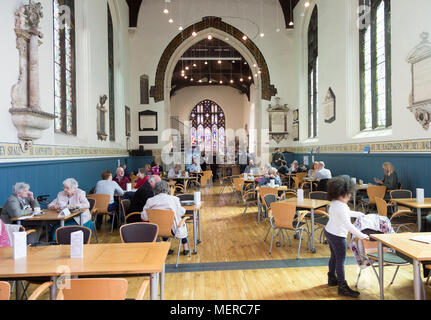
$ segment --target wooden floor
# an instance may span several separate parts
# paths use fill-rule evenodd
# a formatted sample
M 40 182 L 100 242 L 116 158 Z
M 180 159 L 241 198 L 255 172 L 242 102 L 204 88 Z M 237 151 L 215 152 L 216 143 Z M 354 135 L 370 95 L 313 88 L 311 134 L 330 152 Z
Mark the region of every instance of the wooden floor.
M 327 287 L 327 266 L 306 266 L 295 268 L 267 268 L 247 270 L 227 270 L 192 272 L 175 272 L 166 274 L 165 291 L 165 300 L 213 300 L 260 299 L 264 300 L 283 299 L 295 300 L 314 299 L 326 299 L 330 300 L 345 299 L 337 295 L 337 287 Z M 190 257 L 181 255 L 179 264 L 186 264 L 245 261 L 264 261 L 286 259 L 296 260 L 298 240 L 292 240 L 292 246 L 279 247 L 273 246 L 272 256 L 269 252 L 270 238 L 265 242 L 263 240 L 270 224 L 266 219 L 257 224 L 257 207 L 250 208 L 243 219 L 242 216 L 244 207 L 236 203 L 232 194 L 227 193 L 219 195 L 219 187 L 201 189 L 204 205 L 201 211 L 202 221 L 202 243 L 198 245 L 198 254 Z M 385 267 L 385 299 L 414 299 L 412 266 L 401 267 L 393 286 L 389 284 L 396 267 Z M 319 243 L 320 230 L 315 239 L 317 252 L 313 254 L 306 247 L 306 241 L 302 246 L 299 260 L 308 259 L 326 258 L 330 256 L 328 245 Z M 369 287 L 361 292 L 360 300 L 379 300 L 379 289 L 377 279 L 370 268 L 368 273 Z M 112 243 L 121 242 L 117 228 L 111 236 L 109 227 L 106 223 L 99 234 L 99 243 Z M 347 281 L 353 288 L 358 274 L 358 266 L 349 264 L 345 269 Z M 129 282 L 128 298 L 133 298 L 136 294 L 143 278 L 128 278 Z M 166 264 L 176 264 L 176 254 L 167 257 Z M 189 239 L 192 245 L 193 237 L 192 225 L 188 225 Z M 172 242 L 171 249 L 178 249 L 178 240 Z M 427 296 L 431 297 L 431 289 L 427 287 Z M 29 293 L 33 291 L 36 286 L 30 286 Z M 48 299 L 47 293 L 42 299 Z M 347 256 L 352 256 L 350 249 Z

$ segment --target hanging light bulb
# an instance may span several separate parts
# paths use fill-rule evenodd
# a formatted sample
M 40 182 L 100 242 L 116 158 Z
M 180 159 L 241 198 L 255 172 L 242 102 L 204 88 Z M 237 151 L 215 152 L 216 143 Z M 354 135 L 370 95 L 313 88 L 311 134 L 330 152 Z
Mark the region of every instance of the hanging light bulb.
M 221 79 L 219 83 L 222 84 L 223 84 L 223 81 Z
M 181 26 L 177 29 L 179 29 L 179 31 L 183 31 L 183 27 Z
M 208 63 L 209 62 L 205 61 L 205 65 L 208 65 Z
M 164 14 L 169 14 L 169 11 L 166 7 L 163 11 Z
M 308 1 L 307 0 L 304 4 L 304 5 L 307 9 L 310 5 L 310 2 Z
M 256 77 L 259 75 L 257 74 L 253 75 Z
M 248 39 L 246 35 L 243 35 L 242 39 L 245 41 Z
M 218 60 L 218 64 L 221 64 L 223 62 L 220 60 Z
M 184 68 L 187 70 L 189 70 L 189 67 L 187 66 Z
M 209 84 L 212 84 L 212 80 L 209 80 Z
M 192 78 L 189 80 L 192 82 L 195 80 Z
M 200 83 L 202 83 L 202 80 L 197 81 Z
M 197 34 L 194 30 L 192 33 L 192 37 L 193 35 L 194 37 L 198 35 Z
M 171 17 L 169 20 L 169 24 L 170 22 L 172 24 L 174 21 Z
M 197 67 L 196 62 L 195 64 L 194 62 L 193 67 Z
M 260 34 L 261 39 L 262 38 L 266 35 L 262 32 Z
M 188 79 L 188 76 L 183 77 L 186 79 Z
M 254 65 L 253 63 L 253 67 L 256 68 L 257 66 L 256 62 Z
M 248 80 L 252 80 L 252 77 L 250 76 L 249 75 Z
M 213 36 L 212 35 L 208 35 L 208 40 L 212 40 L 213 38 Z
M 243 82 L 243 78 L 240 78 L 240 82 Z
M 294 25 L 293 21 L 290 21 L 289 26 L 294 26 Z
M 230 83 L 233 84 L 234 82 L 233 78 L 232 80 L 231 78 Z

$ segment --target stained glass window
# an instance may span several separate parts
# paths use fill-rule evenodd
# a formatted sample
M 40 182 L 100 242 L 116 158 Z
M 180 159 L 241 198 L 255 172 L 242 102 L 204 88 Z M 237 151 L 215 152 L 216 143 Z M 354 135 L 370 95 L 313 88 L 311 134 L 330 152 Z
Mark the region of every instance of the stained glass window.
M 74 0 L 53 0 L 53 6 L 54 54 L 54 112 L 57 117 L 55 120 L 55 132 L 60 133 L 64 133 L 70 135 L 76 135 L 76 107 L 75 74 L 75 42 L 74 19 Z M 70 11 L 70 17 L 68 14 Z
M 316 5 L 313 10 L 308 30 L 308 93 L 309 117 L 309 137 L 314 138 L 318 136 L 318 10 Z
M 200 150 L 214 153 L 219 152 L 224 154 L 225 146 L 225 116 L 223 110 L 214 102 L 210 100 L 205 100 L 196 105 L 192 111 L 190 116 L 191 128 L 191 140 L 192 146 L 199 146 Z
M 391 78 L 390 59 L 391 55 L 390 36 L 390 0 L 360 0 L 360 5 L 369 8 L 369 15 L 367 21 L 370 21 L 360 31 L 361 92 L 361 130 L 369 130 L 388 127 L 392 125 L 391 102 Z

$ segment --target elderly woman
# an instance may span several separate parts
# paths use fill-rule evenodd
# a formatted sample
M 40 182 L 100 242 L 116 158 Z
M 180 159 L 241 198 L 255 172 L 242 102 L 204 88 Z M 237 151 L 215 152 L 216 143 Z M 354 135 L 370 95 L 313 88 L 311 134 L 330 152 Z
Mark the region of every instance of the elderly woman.
M 164 210 L 171 210 L 175 213 L 174 217 L 174 221 L 172 227 L 172 234 L 178 239 L 182 239 L 182 243 L 184 248 L 183 255 L 188 255 L 190 250 L 187 239 L 187 227 L 184 223 L 180 228 L 178 225 L 183 217 L 186 211 L 181 205 L 179 198 L 174 196 L 169 195 L 170 191 L 169 187 L 166 181 L 160 181 L 155 184 L 154 190 L 155 196 L 148 199 L 144 207 L 142 212 L 141 217 L 143 221 L 148 221 L 148 218 L 146 210 L 151 210 L 155 209 Z M 170 253 L 174 252 L 170 250 Z
M 282 184 L 280 177 L 278 175 L 278 171 L 276 168 L 272 168 L 270 169 L 269 169 L 267 174 L 264 175 L 259 183 L 260 186 L 264 186 L 265 185 L 270 184 L 271 180 L 275 180 L 275 185 L 277 185 L 281 186 Z
M 89 211 L 90 205 L 86 197 L 86 192 L 78 188 L 78 183 L 74 178 L 70 178 L 63 181 L 63 191 L 59 192 L 56 199 L 49 204 L 48 209 L 60 211 L 67 207 L 67 208 L 71 208 L 88 209 L 83 213 L 81 215 L 81 221 L 79 217 L 75 217 L 69 220 L 65 224 L 65 226 L 72 225 L 77 225 L 81 222 L 81 224 L 86 227 L 92 230 L 94 229 L 94 225 L 91 219 L 91 215 Z M 55 232 L 58 227 L 57 225 L 54 229 L 53 239 L 55 242 Z
M 1 213 L 1 220 L 6 224 L 11 224 L 13 218 L 17 218 L 28 215 L 32 214 L 35 208 L 38 208 L 37 211 L 40 211 L 40 206 L 38 202 L 34 197 L 34 193 L 30 191 L 30 185 L 23 182 L 18 182 L 13 187 L 13 194 L 9 197 L 4 206 Z M 29 236 L 28 241 L 30 244 L 37 243 L 39 239 L 42 229 L 41 225 L 36 223 L 26 221 L 22 221 L 22 225 L 26 228 L 31 228 L 37 231 Z
M 391 162 L 385 162 L 384 164 L 383 162 L 384 176 L 382 180 L 381 180 L 374 178 L 374 180 L 377 184 L 385 186 L 389 190 L 393 190 L 398 189 L 398 186 L 399 182 L 397 174 L 394 167 Z

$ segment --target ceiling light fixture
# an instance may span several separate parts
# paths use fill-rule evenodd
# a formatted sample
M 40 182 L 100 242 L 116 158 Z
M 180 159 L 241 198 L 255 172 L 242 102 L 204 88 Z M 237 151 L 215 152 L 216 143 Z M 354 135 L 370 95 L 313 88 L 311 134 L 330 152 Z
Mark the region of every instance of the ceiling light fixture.
M 243 82 L 243 78 L 240 78 L 240 82 Z
M 307 9 L 310 5 L 310 2 L 308 1 L 307 0 L 304 4 L 304 5 Z
M 245 41 L 248 39 L 246 35 L 243 35 L 242 39 Z
M 179 31 L 183 31 L 183 27 L 181 25 L 179 28 Z
M 223 82 L 224 81 L 220 80 L 220 84 L 223 84 Z
M 221 64 L 223 62 L 220 60 L 218 60 L 218 64 Z
M 213 36 L 212 35 L 208 35 L 208 40 L 212 40 L 213 38 Z
M 209 62 L 205 61 L 205 65 L 208 65 L 208 63 Z
M 194 62 L 193 67 L 197 67 L 196 62 L 195 64 Z
M 169 20 L 169 24 L 170 22 L 172 24 L 174 21 L 171 17 Z
M 187 66 L 184 68 L 187 70 L 189 70 L 189 67 Z
M 194 37 L 198 35 L 197 34 L 194 30 L 192 33 L 192 37 L 193 35 Z
M 260 37 L 262 38 L 266 35 L 263 33 L 264 32 L 260 33 Z
M 230 83 L 233 84 L 234 82 L 233 78 L 232 80 L 231 78 Z
M 166 7 L 163 11 L 164 14 L 169 14 L 169 11 Z

